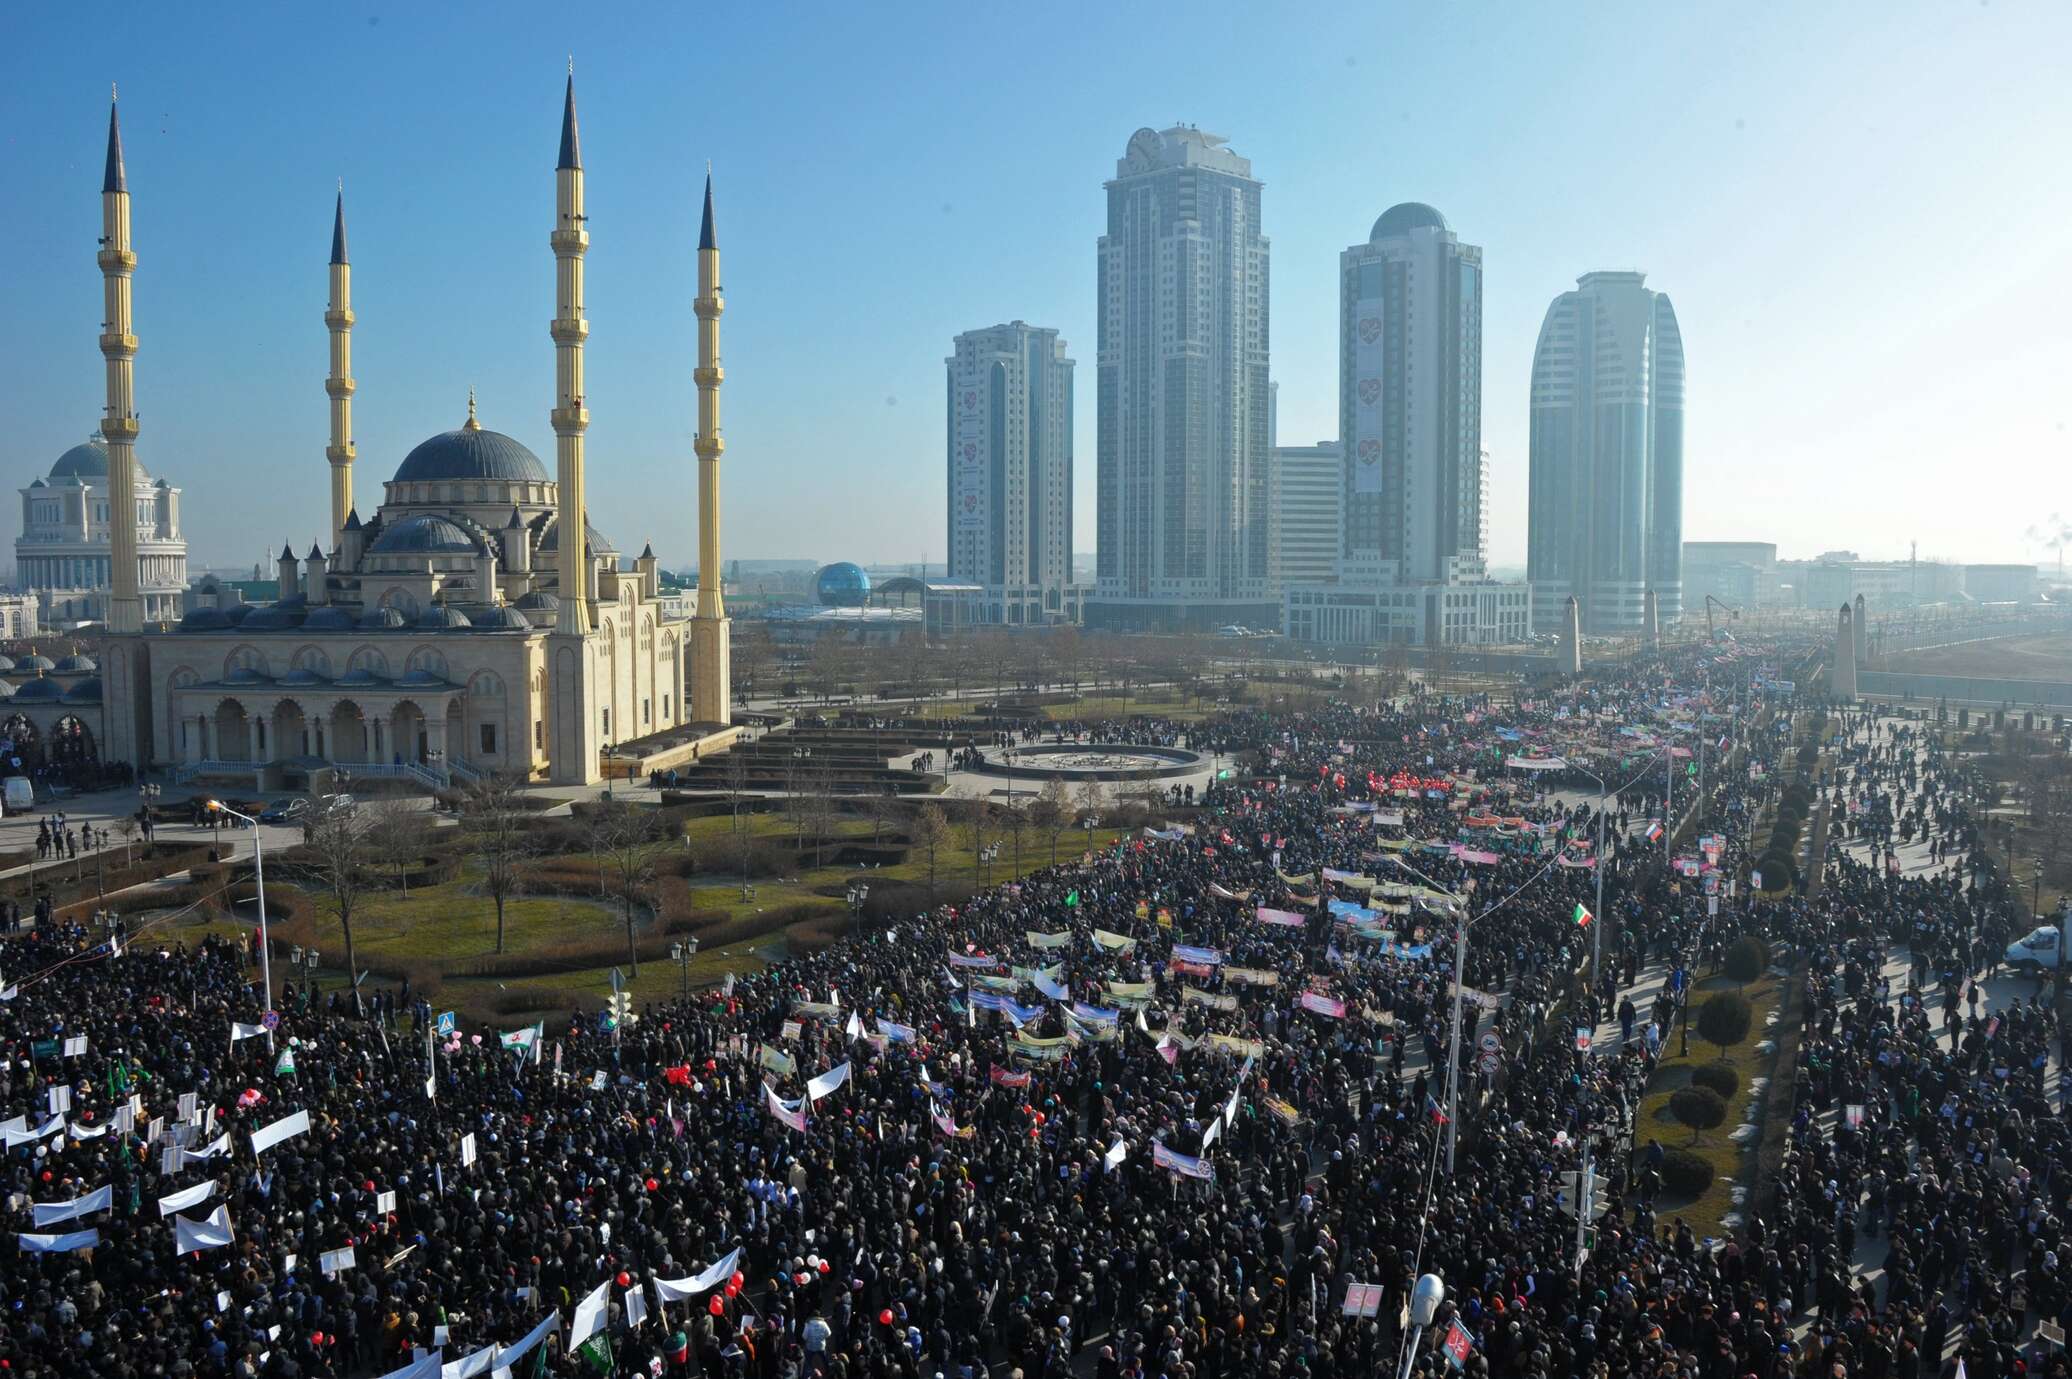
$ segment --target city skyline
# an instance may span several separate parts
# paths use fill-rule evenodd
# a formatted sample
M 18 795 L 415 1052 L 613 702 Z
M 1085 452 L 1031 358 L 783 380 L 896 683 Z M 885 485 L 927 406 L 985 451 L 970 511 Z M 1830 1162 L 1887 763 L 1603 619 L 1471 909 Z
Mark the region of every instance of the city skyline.
M 979 320 L 1041 319 L 1070 341 L 1093 339 L 1095 190 L 1130 129 L 1179 119 L 1230 136 L 1267 186 L 1262 228 L 1273 247 L 1272 378 L 1281 385 L 1280 438 L 1301 443 L 1336 430 L 1334 255 L 1388 205 L 1425 200 L 1468 226 L 1496 270 L 1485 319 L 1484 442 L 1492 452 L 1491 566 L 1524 559 L 1529 355 L 1544 302 L 1584 272 L 1638 265 L 1669 287 L 1704 369 L 1690 413 L 1684 535 L 1897 554 L 1911 538 L 1953 559 L 2049 559 L 2006 499 L 2064 466 L 2066 325 L 2030 304 L 2072 295 L 2048 244 L 2072 197 L 1988 145 L 1991 128 L 2065 129 L 2072 106 L 2047 69 L 2072 25 L 2049 6 L 1892 9 L 1872 28 L 1834 12 L 1793 15 L 1789 32 L 1720 13 L 1658 16 L 1633 40 L 1636 6 L 1554 17 L 1324 15 L 1270 27 L 1242 50 L 1182 32 L 1153 72 L 1114 16 L 1094 12 L 1069 44 L 1033 45 L 1024 21 L 995 17 L 959 38 L 917 13 L 878 26 L 831 15 L 785 54 L 800 87 L 855 66 L 917 71 L 1011 46 L 1030 58 L 993 78 L 997 97 L 1068 86 L 1127 93 L 1071 106 L 1003 159 L 997 135 L 945 115 L 984 104 L 934 85 L 877 97 L 842 79 L 791 109 L 746 97 L 772 71 L 757 38 L 781 21 L 722 15 L 697 34 L 739 56 L 692 89 L 667 80 L 692 26 L 612 17 L 570 33 L 538 11 L 390 15 L 360 26 L 275 14 L 238 27 L 143 13 L 124 18 L 132 53 L 110 52 L 84 18 L 33 13 L 16 33 L 21 64 L 0 99 L 12 185 L 40 214 L 12 219 L 0 307 L 28 340 L 0 402 L 17 487 L 49 468 L 98 418 L 100 287 L 90 253 L 108 80 L 124 83 L 136 219 L 139 460 L 188 488 L 187 532 L 197 565 L 245 563 L 286 535 L 306 548 L 325 493 L 324 266 L 339 175 L 353 223 L 357 449 L 363 464 L 385 471 L 422 435 L 459 424 L 471 384 L 486 422 L 544 452 L 550 441 L 534 343 L 552 309 L 537 271 L 539 102 L 572 46 L 616 151 L 591 177 L 593 358 L 591 497 L 601 522 L 680 567 L 693 559 L 692 381 L 679 356 L 652 348 L 662 311 L 690 326 L 691 250 L 704 150 L 720 158 L 737 226 L 732 294 L 758 298 L 757 322 L 734 334 L 730 546 L 745 555 L 942 561 L 940 419 L 932 404 L 941 340 Z M 1536 76 L 1624 32 L 1632 80 L 1613 98 Z M 1990 280 L 1918 273 L 1925 245 L 1956 242 L 1984 213 L 1998 247 Z M 1093 550 L 1093 464 L 1078 465 L 1074 550 Z M 1673 102 L 1678 118 L 1643 130 L 1617 113 L 1646 100 Z M 1255 90 L 1228 78 L 1252 67 L 1300 76 Z M 1093 455 L 1093 407 L 1079 406 L 1076 450 Z M 291 68 L 255 60 L 271 48 L 313 55 Z

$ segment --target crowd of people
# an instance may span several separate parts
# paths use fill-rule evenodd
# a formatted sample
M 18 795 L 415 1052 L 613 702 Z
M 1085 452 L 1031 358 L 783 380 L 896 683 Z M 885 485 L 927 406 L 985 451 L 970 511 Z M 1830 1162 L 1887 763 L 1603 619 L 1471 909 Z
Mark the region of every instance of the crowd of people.
M 2066 1368 L 2036 1327 L 2066 1315 L 2065 1120 L 2051 1102 L 2053 1007 L 1980 998 L 1990 939 L 2012 923 L 2012 901 L 1990 870 L 1944 867 L 1904 877 L 1837 856 L 1806 894 L 1754 900 L 1733 884 L 1802 717 L 1729 658 L 1689 653 L 1511 703 L 1457 696 L 1278 713 L 1240 708 L 1181 734 L 1245 764 L 1180 821 L 608 1026 L 592 1012 L 509 1031 L 451 1028 L 424 1002 L 284 989 L 273 1016 L 243 945 L 165 943 L 149 925 L 117 944 L 48 918 L 0 945 L 0 1097 L 19 1247 L 0 1269 L 0 1366 L 16 1377 L 640 1374 L 723 1379 L 1061 1379 L 1342 1379 L 1386 1371 L 1504 1376 L 1926 1376 L 1962 1359 L 1979 1379 Z M 1782 1161 L 1727 1239 L 1701 1241 L 1676 1215 L 1637 1117 L 1677 1003 L 1633 995 L 1748 932 L 1796 970 L 1790 1125 Z M 1884 798 L 1968 855 L 1977 838 L 1965 772 L 1880 717 L 1853 715 L 1834 745 L 1833 800 Z M 1556 1196 L 1587 1155 L 1609 1183 L 1587 1257 Z M 1445 1281 L 1444 1307 L 1414 1349 L 1400 1319 L 1420 1274 Z M 1880 1271 L 1857 1267 L 1870 1239 L 1890 1240 Z M 1895 989 L 1886 965 L 1901 945 L 1915 960 Z

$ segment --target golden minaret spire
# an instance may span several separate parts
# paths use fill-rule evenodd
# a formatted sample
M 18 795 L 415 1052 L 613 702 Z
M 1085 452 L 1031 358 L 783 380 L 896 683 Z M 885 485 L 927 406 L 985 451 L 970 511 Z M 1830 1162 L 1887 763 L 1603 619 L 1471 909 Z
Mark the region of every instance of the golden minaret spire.
M 550 237 L 557 268 L 557 311 L 549 329 L 556 346 L 556 403 L 549 416 L 556 436 L 558 499 L 559 633 L 580 635 L 590 631 L 592 582 L 587 548 L 583 440 L 588 421 L 584 392 L 583 345 L 588 330 L 584 315 L 584 256 L 588 243 L 571 58 L 556 175 L 557 223 Z
M 725 613 L 720 546 L 719 463 L 724 446 L 720 422 L 720 387 L 725 375 L 720 363 L 719 319 L 725 308 L 720 284 L 711 171 L 708 163 L 697 265 L 698 293 L 693 306 L 698 322 L 697 364 L 693 373 L 698 392 L 698 429 L 694 445 L 698 463 L 699 523 L 699 588 L 692 630 L 692 722 L 721 724 L 730 722 L 730 625 Z
M 332 551 L 338 551 L 348 519 L 354 510 L 352 472 L 356 449 L 352 436 L 352 399 L 356 385 L 352 375 L 350 333 L 356 319 L 350 305 L 350 270 L 340 181 L 334 217 L 334 226 L 329 268 L 329 300 L 324 319 L 329 333 L 330 367 L 325 386 L 330 400 L 330 439 L 325 452 L 330 468 Z
M 131 246 L 131 216 L 113 83 L 102 198 L 103 230 L 97 259 L 104 281 L 104 322 L 99 344 L 105 360 L 106 400 L 101 430 L 109 456 L 109 519 L 111 587 L 106 627 L 113 634 L 142 632 L 143 608 L 139 590 L 138 539 L 134 448 L 139 429 L 135 402 L 133 361 L 138 347 L 132 317 L 132 277 L 137 261 Z

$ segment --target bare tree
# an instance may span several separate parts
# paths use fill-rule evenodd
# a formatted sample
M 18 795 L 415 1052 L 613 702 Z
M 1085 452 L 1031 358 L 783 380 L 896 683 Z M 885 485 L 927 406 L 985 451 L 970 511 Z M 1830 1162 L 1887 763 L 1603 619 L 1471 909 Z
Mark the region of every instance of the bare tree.
M 423 857 L 422 839 L 425 825 L 424 814 L 400 799 L 385 799 L 374 804 L 368 812 L 365 823 L 365 842 L 376 862 L 394 870 L 400 892 L 407 900 L 409 869 Z
M 645 898 L 654 879 L 657 860 L 666 845 L 659 834 L 660 817 L 621 803 L 599 805 L 587 822 L 587 843 L 599 861 L 608 894 L 620 907 L 628 945 L 628 963 L 632 976 L 638 977 L 638 954 L 635 915 L 636 906 Z
M 1059 838 L 1072 824 L 1071 797 L 1065 779 L 1060 775 L 1052 775 L 1031 807 L 1032 818 L 1049 836 L 1051 859 L 1051 865 L 1056 867 Z
M 496 953 L 504 953 L 506 944 L 506 905 L 520 890 L 523 865 L 535 854 L 526 827 L 527 816 L 521 805 L 523 794 L 517 779 L 499 772 L 483 779 L 462 803 L 463 824 L 470 830 L 469 846 L 484 867 L 484 889 L 493 901 L 496 914 Z
M 1012 841 L 1013 853 L 1013 875 L 1018 878 L 1021 873 L 1021 851 L 1023 834 L 1030 822 L 1028 807 L 1021 803 L 1011 795 L 1006 803 L 999 807 L 999 818 L 1001 825 Z
M 929 901 L 932 908 L 936 893 L 939 852 L 950 841 L 951 829 L 947 818 L 940 805 L 929 803 L 916 812 L 912 832 L 913 845 L 923 852 L 927 860 Z
M 870 796 L 866 802 L 866 810 L 872 824 L 872 840 L 874 848 L 881 843 L 885 826 L 899 818 L 903 811 L 897 796 L 889 793 Z
M 1091 818 L 1098 821 L 1104 808 L 1105 801 L 1100 785 L 1096 780 L 1089 778 L 1080 783 L 1076 799 L 1078 809 L 1082 818 Z
M 742 885 L 747 885 L 749 859 L 752 842 L 752 831 L 743 813 L 748 796 L 749 758 L 738 740 L 729 750 L 726 761 L 726 792 L 731 813 L 732 837 L 737 857 Z
M 124 815 L 118 823 L 118 829 L 123 839 L 125 851 L 124 867 L 130 864 L 132 846 L 140 830 L 139 820 L 133 815 Z
M 991 821 L 992 806 L 987 800 L 977 799 L 971 802 L 968 818 L 969 839 L 973 860 L 973 882 L 975 888 L 982 884 L 981 875 L 982 854 L 985 846 L 988 826 Z
M 307 841 L 293 868 L 338 924 L 344 945 L 346 970 L 358 1003 L 358 975 L 352 923 L 371 882 L 374 859 L 369 843 L 370 819 L 351 807 L 326 810 L 306 826 Z

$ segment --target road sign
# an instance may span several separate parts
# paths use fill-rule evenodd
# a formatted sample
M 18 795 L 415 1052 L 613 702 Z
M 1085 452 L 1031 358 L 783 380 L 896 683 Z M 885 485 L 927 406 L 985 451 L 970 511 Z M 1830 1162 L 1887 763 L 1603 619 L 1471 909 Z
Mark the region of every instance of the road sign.
M 263 1014 L 261 1023 L 266 1030 L 271 1031 L 277 1029 L 279 1022 L 279 1016 L 277 1011 L 269 1010 Z
M 1501 1043 L 1500 1037 L 1493 1029 L 1485 1032 L 1478 1038 L 1478 1045 L 1485 1053 L 1495 1053 L 1500 1049 Z
M 1478 1064 L 1483 1074 L 1493 1076 L 1498 1070 L 1500 1066 L 1500 1056 L 1494 1052 L 1485 1052 L 1479 1057 Z
M 436 1032 L 441 1037 L 450 1037 L 456 1032 L 457 1024 L 457 1017 L 456 1012 L 448 1011 L 438 1014 L 436 1025 Z

